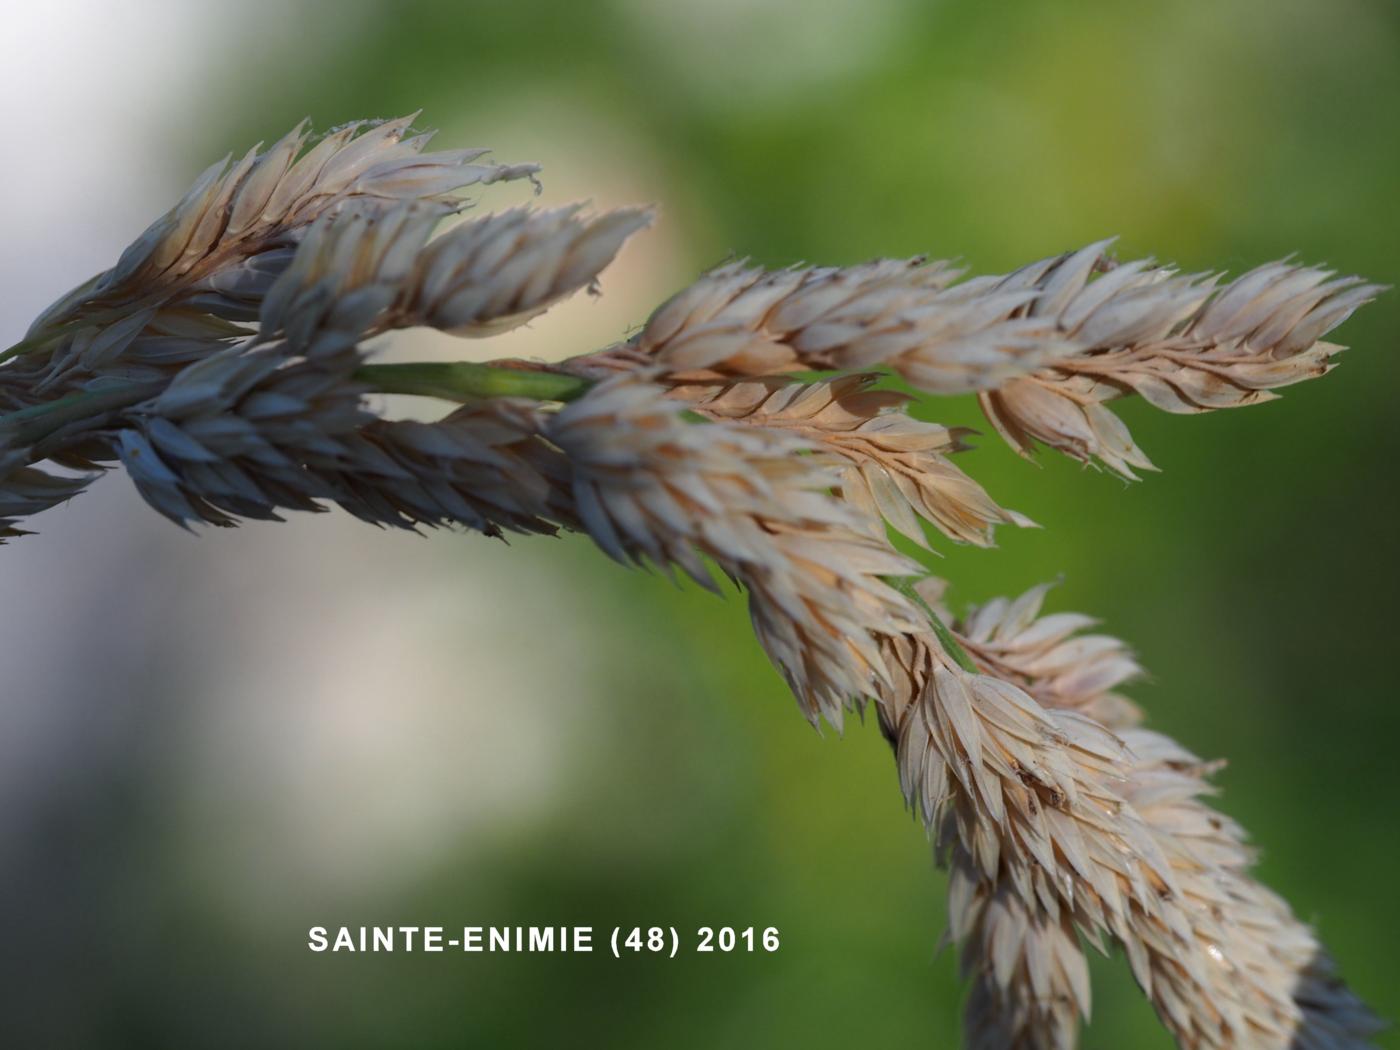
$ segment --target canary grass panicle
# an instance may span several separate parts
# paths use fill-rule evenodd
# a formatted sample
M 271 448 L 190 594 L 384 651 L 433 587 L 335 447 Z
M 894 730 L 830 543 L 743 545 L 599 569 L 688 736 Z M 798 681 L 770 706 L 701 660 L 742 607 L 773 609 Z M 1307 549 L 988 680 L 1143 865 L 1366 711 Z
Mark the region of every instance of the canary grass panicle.
M 1309 929 L 1293 917 L 1284 902 L 1248 875 L 1253 858 L 1241 827 L 1201 801 L 1214 790 L 1205 779 L 1219 764 L 1204 763 L 1163 735 L 1135 727 L 1141 713 L 1111 690 L 1142 672 L 1122 643 L 1108 636 L 1075 633 L 1095 622 L 1074 612 L 1039 616 L 1047 587 L 1041 585 L 1014 600 L 996 599 L 972 610 L 954 631 L 979 664 L 1016 680 L 1044 706 L 1098 714 L 1118 731 L 1129 756 L 1121 772 L 1123 801 L 1134 808 L 1170 867 L 1193 942 L 1212 962 L 1201 977 L 1181 967 L 1181 945 L 1151 937 L 1129 955 L 1137 977 L 1180 1046 L 1195 1048 L 1365 1047 L 1377 1029 L 1376 1020 L 1335 975 L 1329 959 Z M 1008 930 L 1008 875 L 979 880 L 964 854 L 955 853 L 950 897 L 955 933 L 964 944 L 964 968 L 982 990 L 970 999 L 968 1031 L 1006 1031 L 1027 1046 L 1059 1046 L 1036 1039 L 1072 1039 L 1073 1026 L 1065 1004 L 1076 1004 L 1088 1016 L 1088 998 L 1064 945 L 1044 923 L 1028 922 Z M 942 585 L 930 584 L 926 596 L 937 598 Z M 973 1018 L 978 1009 L 994 1016 Z
M 635 349 L 659 362 L 677 381 L 768 375 L 815 369 L 865 369 L 887 365 L 919 390 L 948 395 L 993 387 L 1031 369 L 1063 350 L 1053 321 L 1021 316 L 1036 290 L 1002 290 L 979 283 L 952 284 L 960 272 L 946 264 L 911 260 L 882 260 L 849 268 L 799 268 L 770 272 L 736 263 L 714 270 L 658 308 L 635 340 Z
M 995 524 L 1034 525 L 1026 517 L 998 506 L 980 485 L 951 463 L 947 455 L 968 448 L 962 441 L 969 431 L 916 420 L 903 411 L 912 398 L 898 391 L 871 389 L 880 376 L 866 372 L 805 384 L 772 377 L 723 383 L 678 385 L 669 392 L 708 418 L 734 420 L 798 435 L 818 453 L 836 457 L 841 465 L 839 494 L 875 523 L 882 518 L 902 534 L 925 548 L 930 546 L 919 518 L 929 521 L 951 540 L 990 547 Z
M 953 666 L 932 640 L 906 639 L 895 647 L 908 678 L 896 700 L 882 705 L 882 723 L 895 741 L 901 783 L 910 802 L 936 833 L 942 852 L 964 852 L 950 910 L 955 931 L 964 934 L 964 966 L 980 973 L 984 1002 L 1024 1004 L 1009 1010 L 1011 1022 L 1047 988 L 1059 1012 L 1088 1005 L 1076 987 L 1077 968 L 1062 939 L 1047 937 L 1015 939 L 1000 928 L 979 930 L 961 925 L 970 902 L 1010 893 L 1056 924 L 1068 916 L 1082 936 L 1097 944 L 1105 933 L 1123 948 L 1135 977 L 1184 1047 L 1226 1047 L 1269 1044 L 1248 1042 L 1259 1029 L 1247 1011 L 1255 1002 L 1222 989 L 1218 942 L 1199 938 L 1201 916 L 1171 852 L 1124 792 L 1133 754 L 1119 738 L 1075 711 L 1048 711 L 1015 685 Z M 1048 1026 L 1035 1037 L 1055 1034 Z
M 1295 918 L 1285 902 L 1249 875 L 1253 855 L 1238 824 L 1207 806 L 1202 798 L 1215 792 L 1204 777 L 1219 764 L 1203 763 L 1167 737 L 1139 728 L 1122 734 L 1135 759 L 1128 772 L 1125 796 L 1140 811 L 1175 870 L 1196 939 L 1217 963 L 1205 1001 L 1196 989 L 1183 983 L 1170 953 L 1152 951 L 1150 995 L 1161 1019 L 1183 1047 L 1226 1048 L 1249 1046 L 1269 1050 L 1291 1050 L 1298 1047 L 1366 1049 L 1383 1026 L 1344 984 L 1310 928 Z M 1243 1016 L 1245 1028 L 1222 1028 L 1221 1017 Z
M 35 321 L 30 334 L 90 313 L 136 302 L 167 301 L 178 294 L 212 293 L 199 305 L 219 315 L 227 297 L 235 312 L 243 316 L 268 277 L 260 272 L 245 274 L 249 282 L 222 292 L 216 275 L 228 276 L 262 253 L 287 249 L 319 217 L 349 205 L 362 210 L 409 200 L 456 203 L 455 192 L 471 185 L 535 176 L 539 166 L 532 164 L 504 165 L 478 162 L 489 150 L 471 149 L 424 153 L 431 133 L 406 136 L 416 114 L 390 121 L 349 123 L 313 141 L 305 120 L 264 153 L 255 147 L 233 164 L 227 157 L 205 170 L 176 207 L 156 221 L 125 251 L 115 266 L 58 301 Z
M 1325 374 L 1342 347 L 1318 340 L 1383 289 L 1356 277 L 1335 277 L 1331 270 L 1280 262 L 1266 264 L 1217 289 L 1214 275 L 1180 275 L 1147 259 L 1118 265 L 1107 257 L 1108 240 L 1074 253 L 1030 265 L 993 286 L 1006 291 L 1038 290 L 1028 315 L 1053 320 L 1078 350 L 1058 357 L 1029 376 L 1019 376 L 979 395 L 984 413 L 1013 448 L 1028 456 L 1038 441 L 1084 462 L 1096 458 L 1123 477 L 1135 478 L 1134 469 L 1155 470 L 1122 423 L 1103 403 L 1133 392 L 1170 413 L 1196 413 L 1275 399 L 1272 389 Z
M 93 475 L 66 476 L 30 467 L 26 449 L 0 453 L 0 546 L 8 539 L 24 535 L 26 531 L 17 527 L 16 519 L 36 514 L 60 505 L 80 493 L 93 479 Z
M 545 211 L 520 208 L 465 223 L 432 241 L 418 259 L 397 307 L 397 325 L 426 325 L 463 336 L 482 337 L 505 332 L 528 322 L 559 301 L 584 288 L 592 289 L 628 237 L 649 225 L 652 215 L 648 209 L 624 208 L 593 215 L 583 213 L 579 204 Z
M 424 152 L 431 133 L 405 136 L 414 117 L 381 122 L 355 122 L 313 141 L 305 121 L 264 153 L 256 146 L 235 164 L 226 158 L 205 171 L 176 207 L 152 224 L 123 254 L 116 265 L 61 298 L 35 320 L 28 333 L 28 370 L 43 375 L 47 386 L 95 371 L 119 373 L 128 356 L 148 357 L 150 339 L 208 340 L 243 335 L 239 323 L 256 319 L 262 298 L 293 259 L 295 247 L 315 221 L 346 209 L 369 214 L 412 200 L 423 206 L 457 207 L 462 203 L 456 191 L 475 185 L 536 176 L 537 164 L 504 165 L 481 162 L 486 149 Z
M 827 493 L 840 476 L 821 459 L 799 455 L 809 444 L 796 434 L 722 421 L 696 425 L 684 417 L 684 404 L 667 397 L 664 388 L 626 376 L 603 383 L 561 410 L 546 432 L 573 465 L 573 500 L 582 526 L 603 550 L 619 561 L 678 568 L 704 586 L 715 587 L 702 554 L 748 589 L 753 623 L 761 644 L 785 676 L 810 720 L 822 717 L 840 729 L 845 708 L 871 694 L 888 680 L 877 639 L 882 635 L 913 629 L 919 616 L 908 600 L 881 578 L 917 573 L 918 565 L 897 554 L 882 537 L 872 536 L 861 516 Z
M 141 493 L 156 509 L 180 523 L 234 524 L 237 518 L 280 520 L 278 510 L 318 511 L 332 501 L 364 521 L 400 527 L 460 525 L 492 535 L 507 531 L 553 533 L 564 508 L 559 495 L 566 479 L 557 452 L 542 442 L 539 405 L 518 399 L 493 399 L 470 404 L 436 423 L 380 420 L 361 405 L 363 388 L 343 375 L 302 362 L 286 363 L 277 347 L 225 352 L 187 369 L 159 396 L 127 411 L 114 438 L 122 460 Z
M 593 286 L 628 236 L 647 225 L 649 213 L 638 209 L 624 209 L 593 216 L 581 215 L 578 205 L 543 212 L 522 208 L 466 222 L 430 240 L 433 231 L 451 208 L 416 202 L 376 213 L 344 211 L 320 219 L 305 237 L 292 263 L 265 295 L 259 320 L 263 339 L 283 335 L 290 350 L 314 358 L 345 352 L 366 337 L 396 328 L 424 325 L 467 337 L 496 334 L 519 326 L 580 289 Z
M 681 572 L 713 589 L 712 565 L 746 590 L 754 631 L 814 725 L 875 701 L 881 729 L 895 750 L 900 786 L 950 868 L 949 924 L 972 988 L 966 1011 L 967 1046 L 980 1050 L 1071 1050 L 1091 999 L 1082 943 L 1117 942 L 1162 1021 L 1185 1050 L 1363 1050 L 1377 1023 L 1341 981 L 1312 931 L 1252 876 L 1243 830 L 1205 805 L 1214 767 L 1139 725 L 1142 711 L 1116 691 L 1142 672 L 1129 649 L 1077 613 L 1041 614 L 1046 588 L 987 603 L 956 622 L 942 606 L 942 585 L 891 546 L 887 526 L 926 546 L 925 521 L 955 541 L 989 546 L 996 524 L 1028 524 L 950 462 L 966 432 L 912 418 L 907 395 L 874 387 L 878 367 L 931 394 L 978 392 L 992 422 L 1023 453 L 1038 441 L 1127 475 L 1151 465 L 1104 403 L 1133 392 L 1174 413 L 1265 401 L 1273 388 L 1326 371 L 1338 347 L 1318 340 L 1379 289 L 1314 268 L 1274 262 L 1230 283 L 1105 256 L 1107 241 L 1003 275 L 963 280 L 949 264 L 886 260 L 848 268 L 717 268 L 660 306 L 633 339 L 553 365 L 515 361 L 366 364 L 367 338 L 420 324 L 467 336 L 487 336 L 523 323 L 597 278 L 649 212 L 515 209 L 437 229 L 462 207 L 462 187 L 534 176 L 534 165 L 488 165 L 479 149 L 428 154 L 405 120 L 347 125 L 314 142 L 301 126 L 267 151 L 214 166 L 107 271 L 54 304 L 0 360 L 0 542 L 21 532 L 18 520 L 65 502 L 117 458 L 151 505 L 180 524 L 228 524 L 335 505 L 379 526 L 460 526 L 492 535 L 580 530 L 616 560 Z M 433 422 L 386 419 L 370 392 L 435 396 L 461 405 Z M 790 373 L 838 371 L 805 384 Z
M 1055 915 L 1019 895 L 1010 881 L 992 883 L 980 877 L 970 855 L 956 843 L 951 848 L 948 900 L 951 936 L 962 945 L 961 976 L 971 984 L 964 1010 L 964 1045 L 970 1050 L 1072 1050 L 1077 1044 L 1080 1018 L 1090 1018 L 1091 994 L 1089 968 L 1070 913 L 1062 909 Z
M 969 610 L 961 623 L 953 625 L 961 644 L 987 672 L 1018 684 L 1046 707 L 1078 711 L 1114 731 L 1138 724 L 1143 716 L 1139 706 L 1115 691 L 1117 687 L 1145 674 L 1128 645 L 1109 635 L 1081 633 L 1099 622 L 1084 614 L 1069 612 L 1039 615 L 1052 584 L 1041 584 L 1014 599 L 998 598 Z M 942 585 L 939 580 L 927 593 L 938 594 Z

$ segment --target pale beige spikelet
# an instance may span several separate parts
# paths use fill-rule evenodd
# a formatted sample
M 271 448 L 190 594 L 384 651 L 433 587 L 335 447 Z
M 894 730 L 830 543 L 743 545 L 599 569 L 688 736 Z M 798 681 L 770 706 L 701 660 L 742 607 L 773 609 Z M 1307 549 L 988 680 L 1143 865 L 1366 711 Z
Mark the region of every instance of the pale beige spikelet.
M 964 1010 L 964 1046 L 969 1050 L 1073 1050 L 1078 1044 L 1080 1018 L 1089 1019 L 1091 1010 L 1091 987 L 1088 967 L 1071 914 L 1065 909 L 1055 915 L 1042 908 L 1038 902 L 1021 897 L 1010 882 L 990 882 L 982 877 L 966 850 L 955 842 L 950 848 L 948 910 L 951 937 L 962 946 L 960 973 L 971 985 Z
M 627 207 L 594 215 L 584 214 L 578 204 L 546 211 L 521 208 L 467 222 L 434 239 L 415 261 L 414 270 L 396 307 L 397 325 L 426 325 L 458 335 L 480 337 L 496 334 L 523 325 L 556 303 L 582 289 L 592 288 L 626 240 L 651 222 L 650 210 Z
M 538 166 L 483 163 L 484 149 L 423 152 L 432 133 L 407 135 L 413 116 L 388 121 L 351 123 L 313 140 L 304 122 L 265 152 L 256 147 L 233 165 L 226 158 L 205 170 L 178 205 L 155 222 L 124 252 L 116 265 L 58 300 L 31 324 L 24 356 L 8 363 L 0 380 L 12 395 L 56 395 L 80 388 L 94 373 L 124 378 L 156 376 L 197 359 L 203 350 L 217 350 L 246 335 L 248 323 L 257 320 L 263 298 L 294 258 L 298 244 L 317 220 L 348 209 L 367 216 L 409 202 L 448 210 L 462 205 L 458 190 L 474 185 L 535 176 Z
M 1055 914 L 1067 908 L 1084 932 L 1109 932 L 1141 959 L 1140 944 L 1148 936 L 1185 944 L 1189 929 L 1174 902 L 1176 895 L 1171 870 L 1142 820 L 1121 797 L 1121 772 L 1128 758 L 1123 742 L 1095 722 L 1072 711 L 1049 711 L 1012 683 L 954 665 L 932 634 L 891 639 L 887 664 L 902 671 L 897 688 L 881 696 L 881 725 L 896 747 L 901 783 L 907 799 L 945 844 L 961 843 L 980 877 L 993 884 L 1009 879 L 1016 893 Z M 1201 969 L 1205 960 L 1183 950 L 1182 965 Z
M 1273 262 L 1226 285 L 1145 262 L 1113 263 L 1104 242 L 1003 275 L 964 280 L 951 265 L 914 260 L 768 271 L 738 263 L 713 270 L 660 306 L 632 340 L 555 365 L 516 361 L 367 364 L 366 339 L 418 324 L 473 338 L 512 329 L 596 281 L 648 212 L 516 209 L 438 228 L 463 208 L 462 187 L 533 176 L 535 167 L 485 164 L 480 149 L 428 154 L 405 120 L 347 125 L 314 142 L 301 126 L 269 150 L 215 165 L 107 271 L 54 304 L 0 360 L 0 542 L 20 533 L 17 519 L 61 505 L 117 459 L 153 508 L 181 524 L 229 524 L 336 505 L 375 525 L 458 526 L 491 535 L 581 530 L 615 560 L 682 573 L 715 590 L 714 567 L 746 591 L 754 631 L 812 722 L 836 725 L 871 699 L 896 758 L 901 789 L 951 867 L 949 919 L 971 987 L 966 1039 L 974 1050 L 1071 1050 L 1091 1002 L 1084 947 L 1117 943 L 1164 1024 L 1184 1050 L 1365 1050 L 1377 1023 L 1341 981 L 1311 929 L 1254 878 L 1243 829 L 1205 804 L 1214 767 L 1139 725 L 1143 714 L 1117 690 L 1142 672 L 1130 649 L 1077 613 L 1042 614 L 1046 587 L 986 603 L 956 623 L 941 606 L 942 585 L 892 547 L 887 526 L 925 546 L 927 522 L 955 541 L 989 546 L 996 524 L 1028 524 L 950 462 L 966 432 L 914 419 L 905 394 L 875 387 L 881 369 L 930 394 L 979 393 L 987 415 L 1016 449 L 1028 453 L 1038 441 L 1127 475 L 1152 466 L 1106 403 L 1131 392 L 1181 414 L 1260 402 L 1275 388 L 1326 371 L 1339 348 L 1319 340 L 1379 289 L 1317 268 Z M 445 397 L 461 406 L 433 423 L 385 419 L 369 392 Z M 804 383 L 794 373 L 836 371 Z
M 1217 289 L 1213 275 L 1180 275 L 1147 259 L 1119 265 L 1107 257 L 1108 240 L 1070 254 L 1030 265 L 995 284 L 1006 291 L 1038 290 L 1028 315 L 1052 320 L 1078 350 L 1059 356 L 1031 375 L 1016 377 L 979 395 L 984 412 L 1016 451 L 1030 455 L 1036 440 L 1084 462 L 1097 459 L 1122 476 L 1134 478 L 1134 469 L 1155 469 L 1105 402 L 1133 393 L 1171 413 L 1194 413 L 1258 403 L 1276 397 L 1271 390 L 1324 374 L 1342 347 L 1319 340 L 1383 289 L 1356 277 L 1338 277 L 1326 269 L 1278 262 L 1262 266 Z
M 1165 736 L 1135 727 L 1141 713 L 1112 690 L 1141 671 L 1123 644 L 1108 636 L 1076 633 L 1095 621 L 1074 613 L 1039 614 L 1047 587 L 1041 585 L 1014 600 L 998 599 L 973 609 L 955 629 L 966 650 L 986 669 L 1016 681 L 1045 706 L 1095 714 L 1117 726 L 1127 755 L 1120 773 L 1122 799 L 1133 807 L 1171 871 L 1177 903 L 1190 929 L 1190 946 L 1211 961 L 1201 974 L 1182 966 L 1183 944 L 1149 936 L 1130 954 L 1136 976 L 1181 1047 L 1215 1050 L 1244 1046 L 1272 1050 L 1309 1046 L 1361 1049 L 1378 1029 L 1375 1019 L 1335 975 L 1328 957 L 1309 929 L 1293 917 L 1286 904 L 1248 874 L 1253 858 L 1240 827 L 1202 801 L 1214 791 L 1204 778 L 1218 766 L 1200 761 Z M 964 941 L 964 965 L 987 990 L 973 1001 L 998 1005 L 1002 1019 L 1028 1016 L 1045 1000 L 1045 976 L 1073 975 L 1060 950 L 1048 956 L 1036 937 L 1016 938 L 981 927 Z M 955 851 L 954 894 L 975 901 L 1004 897 L 1009 880 L 1005 876 L 978 882 Z M 1061 999 L 1073 990 L 1067 978 L 1058 984 Z M 955 899 L 949 914 L 961 910 Z
M 881 725 L 894 742 L 904 795 L 937 834 L 943 850 L 963 850 L 961 899 L 1010 893 L 1056 924 L 1068 917 L 1081 934 L 1096 943 L 1105 933 L 1123 948 L 1135 977 L 1161 1011 L 1186 1007 L 1206 1040 L 1192 1045 L 1226 1047 L 1253 1030 L 1245 1002 L 1218 993 L 1218 963 L 1208 944 L 1198 939 L 1193 906 L 1184 896 L 1180 874 L 1158 836 L 1126 797 L 1124 775 L 1133 758 L 1125 744 L 1094 721 L 1072 711 L 1048 711 L 1018 686 L 987 675 L 969 672 L 953 664 L 932 636 L 894 639 L 889 663 L 905 670 L 899 689 L 881 698 Z M 1062 940 L 1024 938 L 1014 943 L 999 941 L 979 965 L 977 942 L 965 941 L 965 963 L 995 984 L 984 991 L 1002 1003 L 1035 994 L 1033 981 L 1061 973 L 1056 994 L 1079 1009 L 1088 1003 L 1074 988 L 1075 968 Z
M 395 328 L 426 325 L 463 336 L 487 336 L 518 327 L 578 290 L 593 285 L 627 238 L 650 221 L 647 212 L 630 208 L 587 217 L 575 206 L 541 212 L 523 208 L 466 222 L 430 240 L 434 230 L 451 209 L 434 203 L 416 202 L 369 214 L 348 210 L 324 217 L 311 228 L 291 264 L 265 295 L 259 320 L 262 338 L 283 337 L 290 351 L 315 358 L 345 351 L 366 338 Z
M 145 500 L 177 523 L 235 524 L 239 519 L 279 520 L 283 510 L 318 511 L 331 502 L 370 523 L 402 527 L 458 525 L 493 535 L 508 531 L 553 533 L 561 516 L 567 524 L 566 472 L 558 453 L 540 437 L 542 421 L 537 403 L 504 397 L 475 402 L 434 423 L 380 420 L 361 405 L 362 388 L 342 374 L 301 361 L 287 362 L 277 347 L 229 350 L 188 367 L 156 398 L 126 410 L 115 424 L 113 446 Z
M 57 302 L 35 320 L 31 334 L 93 312 L 136 302 L 168 301 L 177 294 L 208 295 L 199 307 L 220 314 L 238 302 L 261 297 L 268 275 L 249 262 L 268 251 L 281 251 L 280 263 L 289 261 L 285 252 L 319 216 L 349 205 L 362 210 L 407 200 L 455 202 L 454 192 L 471 185 L 535 176 L 537 164 L 505 165 L 480 162 L 487 149 L 423 152 L 432 133 L 407 136 L 416 114 L 394 120 L 353 122 L 312 141 L 305 120 L 264 153 L 255 147 L 233 164 L 227 157 L 208 168 L 174 208 L 155 222 L 124 252 L 117 264 Z
M 774 377 L 719 383 L 678 385 L 670 393 L 709 418 L 732 420 L 797 434 L 819 454 L 835 456 L 841 463 L 839 494 L 874 522 L 882 518 L 902 534 L 927 548 L 929 544 L 919 518 L 929 521 L 951 540 L 990 547 L 995 524 L 1033 525 L 1025 516 L 999 507 L 979 484 L 955 466 L 947 456 L 968 447 L 962 441 L 969 431 L 916 420 L 903 411 L 912 398 L 898 391 L 871 389 L 879 375 L 859 373 L 805 384 Z
M 344 210 L 324 215 L 309 228 L 289 265 L 265 293 L 258 316 L 260 341 L 281 338 L 286 353 L 321 360 L 350 349 L 379 329 L 382 318 L 398 298 L 431 234 L 453 208 L 442 203 L 414 201 L 380 211 Z
M 909 260 L 882 260 L 849 268 L 816 268 L 769 271 L 732 263 L 710 272 L 657 309 L 630 348 L 661 365 L 679 381 L 770 375 L 817 369 L 851 370 L 887 365 L 920 390 L 947 395 L 992 387 L 1026 372 L 1062 350 L 1053 320 L 1017 316 L 1037 294 L 1034 290 L 1002 290 L 978 283 L 953 284 L 959 272 L 946 264 Z
M 960 641 L 981 666 L 997 676 L 1017 683 L 1046 707 L 1076 711 L 1115 731 L 1138 724 L 1143 716 L 1139 706 L 1116 691 L 1118 686 L 1141 677 L 1144 672 L 1128 646 L 1114 636 L 1082 632 L 1098 623 L 1094 618 L 1073 611 L 1041 615 L 1042 604 L 1052 585 L 1042 583 L 1014 599 L 998 598 L 969 609 L 962 622 L 954 626 Z
M 754 627 L 765 650 L 787 679 L 809 719 L 824 717 L 839 729 L 845 709 L 871 695 L 888 680 L 878 640 L 882 635 L 910 629 L 918 623 L 917 610 L 882 577 L 908 575 L 918 567 L 871 533 L 859 515 L 827 492 L 840 477 L 820 459 L 799 454 L 807 444 L 795 434 L 720 421 L 697 425 L 684 419 L 684 404 L 665 396 L 664 388 L 625 376 L 602 384 L 561 410 L 546 434 L 566 455 L 574 471 L 573 498 L 581 525 L 604 551 L 619 561 L 677 567 L 706 587 L 714 586 L 702 554 L 748 589 Z
M 1199 990 L 1182 982 L 1171 954 L 1152 952 L 1150 995 L 1160 1017 L 1184 1049 L 1221 1050 L 1242 1046 L 1271 1050 L 1316 1047 L 1331 1050 L 1363 1050 L 1374 1046 L 1371 1038 L 1384 1027 L 1336 975 L 1334 965 L 1310 928 L 1295 918 L 1285 901 L 1249 876 L 1254 852 L 1244 845 L 1244 830 L 1202 801 L 1215 791 L 1204 778 L 1217 764 L 1204 763 L 1161 734 L 1131 728 L 1123 736 L 1134 757 L 1124 793 L 1148 823 L 1176 873 L 1196 939 L 1217 964 L 1206 1002 L 1200 999 Z M 1245 1029 L 1220 1029 L 1219 1017 L 1237 1013 L 1245 1019 Z M 1226 1011 L 1221 1004 L 1238 1004 Z

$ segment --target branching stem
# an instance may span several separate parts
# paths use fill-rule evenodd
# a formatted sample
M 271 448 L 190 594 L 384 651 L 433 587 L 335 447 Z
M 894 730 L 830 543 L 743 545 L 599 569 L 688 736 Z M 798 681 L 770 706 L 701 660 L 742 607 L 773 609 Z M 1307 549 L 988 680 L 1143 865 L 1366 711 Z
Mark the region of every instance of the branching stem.
M 945 653 L 955 661 L 961 669 L 973 674 L 981 674 L 981 670 L 973 660 L 938 614 L 917 591 L 912 578 L 887 578 L 888 582 L 913 602 L 928 618 L 933 631 Z
M 592 384 L 589 380 L 547 371 L 464 362 L 417 362 L 413 363 L 365 365 L 354 371 L 352 378 L 368 387 L 371 392 L 422 395 L 460 402 L 486 397 L 515 396 L 544 401 L 568 401 L 577 398 Z M 0 431 L 8 431 L 13 445 L 30 445 L 68 424 L 134 405 L 160 392 L 163 383 L 118 383 L 96 391 L 81 393 L 0 415 Z
M 592 384 L 586 379 L 552 372 L 465 362 L 417 362 L 413 363 L 365 365 L 356 370 L 352 377 L 376 392 L 429 396 L 455 401 L 468 401 L 483 397 L 514 396 L 544 401 L 570 401 L 582 395 Z

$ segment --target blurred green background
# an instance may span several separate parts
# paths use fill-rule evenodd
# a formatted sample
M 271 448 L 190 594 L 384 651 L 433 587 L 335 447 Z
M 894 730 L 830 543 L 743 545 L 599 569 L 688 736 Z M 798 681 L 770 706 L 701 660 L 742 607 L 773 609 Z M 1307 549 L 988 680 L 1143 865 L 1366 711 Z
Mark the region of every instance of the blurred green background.
M 501 158 L 544 162 L 545 202 L 656 200 L 662 212 L 604 282 L 610 329 L 537 321 L 528 352 L 563 356 L 623 335 L 614 316 L 640 322 L 659 297 L 724 256 L 837 264 L 928 251 L 991 273 L 1117 233 L 1120 253 L 1233 272 L 1291 253 L 1390 284 L 1400 275 L 1395 189 L 1400 160 L 1400 8 L 1384 2 L 928 3 L 889 1 L 443 3 L 305 6 L 294 64 L 249 52 L 238 71 L 188 110 L 188 175 L 227 149 L 274 138 L 306 114 L 319 126 L 422 109 L 445 147 L 490 144 Z M 122 843 L 101 853 L 127 881 L 93 877 L 94 910 L 113 932 L 78 965 L 74 988 L 102 1045 L 159 1046 L 958 1046 L 961 991 L 952 952 L 934 953 L 944 922 L 943 883 L 918 824 L 901 809 L 892 762 L 873 725 L 813 734 L 753 642 L 743 606 L 612 566 L 581 540 L 515 542 L 510 550 L 446 535 L 432 540 L 443 574 L 460 561 L 464 590 L 482 560 L 532 568 L 511 600 L 522 636 L 567 594 L 587 636 L 561 649 L 536 636 L 534 659 L 580 675 L 600 701 L 571 741 L 573 764 L 533 820 L 456 839 L 450 823 L 434 830 L 446 846 L 387 884 L 327 895 L 324 881 L 282 873 L 260 906 L 223 907 L 200 863 L 199 833 L 171 834 L 158 774 L 109 803 Z M 1391 788 L 1400 720 L 1389 646 L 1394 627 L 1399 300 L 1393 293 L 1361 311 L 1335 338 L 1353 347 L 1336 373 L 1258 409 L 1178 419 L 1129 403 L 1120 412 L 1163 473 L 1131 486 L 1049 455 L 1031 466 L 987 436 L 959 464 L 1044 529 L 1001 532 L 992 552 L 938 544 L 955 608 L 1064 574 L 1050 607 L 1091 611 L 1135 645 L 1154 678 L 1131 689 L 1158 727 L 1205 756 L 1228 756 L 1221 803 L 1262 846 L 1259 874 L 1317 926 L 1354 988 L 1385 1016 L 1400 1016 L 1399 814 Z M 779 953 L 616 961 L 607 956 L 328 956 L 305 950 L 308 925 L 436 922 L 778 926 Z M 1085 1047 L 1170 1046 L 1118 959 L 1095 963 L 1095 1014 Z M 448 642 L 465 667 L 487 666 L 505 707 L 515 680 L 492 645 L 464 634 Z M 256 821 L 204 832 L 235 836 L 255 872 L 267 847 Z M 979 426 L 970 398 L 924 404 L 927 419 Z M 411 731 L 431 739 L 457 730 L 424 717 Z M 361 771 L 392 797 L 392 766 Z M 514 732 L 507 709 L 492 731 Z

